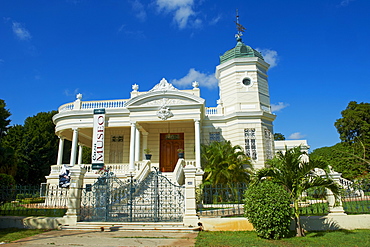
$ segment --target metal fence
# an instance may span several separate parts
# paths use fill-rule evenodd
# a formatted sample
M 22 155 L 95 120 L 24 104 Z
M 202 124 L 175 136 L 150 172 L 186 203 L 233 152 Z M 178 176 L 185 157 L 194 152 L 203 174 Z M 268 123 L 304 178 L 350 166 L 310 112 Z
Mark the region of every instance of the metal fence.
M 229 186 L 223 185 L 211 186 L 207 185 L 197 189 L 197 212 L 199 216 L 212 217 L 223 217 L 244 216 L 244 194 L 247 189 L 247 184 L 234 184 Z M 369 184 L 352 184 L 342 189 L 341 198 L 344 211 L 348 214 L 370 214 L 370 188 Z M 316 215 L 325 215 L 329 213 L 329 208 L 327 198 L 327 193 L 325 189 L 311 189 L 304 192 L 299 203 L 301 215 L 311 216 Z
M 199 216 L 214 217 L 221 217 L 240 216 L 244 215 L 244 204 L 243 200 L 244 196 L 244 193 L 247 188 L 247 184 L 234 184 L 230 186 L 228 185 L 218 185 L 214 186 L 208 185 L 204 185 L 200 188 L 197 189 L 197 212 Z
M 45 216 L 54 217 L 63 216 L 67 209 L 68 188 L 59 188 L 58 185 L 43 184 L 39 185 L 19 185 L 3 187 L 0 187 L 0 216 Z

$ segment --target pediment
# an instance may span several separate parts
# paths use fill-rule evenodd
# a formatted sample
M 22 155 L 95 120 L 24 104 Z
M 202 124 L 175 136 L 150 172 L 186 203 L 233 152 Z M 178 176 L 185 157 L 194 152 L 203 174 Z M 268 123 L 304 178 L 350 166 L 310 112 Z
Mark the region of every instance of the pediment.
M 204 99 L 197 96 L 179 91 L 152 91 L 154 92 L 149 92 L 145 94 L 140 95 L 130 100 L 125 104 L 127 108 L 134 107 L 138 107 L 165 106 L 163 105 L 170 106 L 181 105 L 204 104 Z

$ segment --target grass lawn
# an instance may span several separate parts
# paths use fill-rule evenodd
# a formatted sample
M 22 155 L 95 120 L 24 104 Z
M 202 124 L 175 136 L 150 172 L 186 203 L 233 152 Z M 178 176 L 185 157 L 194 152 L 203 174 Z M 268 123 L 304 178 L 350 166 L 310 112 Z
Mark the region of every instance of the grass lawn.
M 28 237 L 48 231 L 49 230 L 37 229 L 25 229 L 11 228 L 8 228 L 4 229 L 0 229 L 0 243 L 9 243 L 9 242 L 24 238 Z
M 370 230 L 342 230 L 338 231 L 333 231 L 313 232 L 307 233 L 307 236 L 299 238 L 295 237 L 287 238 L 279 240 L 268 240 L 259 238 L 256 233 L 251 231 L 237 232 L 200 232 L 197 238 L 196 245 L 200 247 L 207 246 L 233 246 L 237 247 L 246 246 L 281 246 L 288 247 L 303 246 L 307 247 L 310 246 L 314 247 L 321 246 L 333 246 L 338 247 L 342 246 L 351 247 L 366 247 L 370 246 Z

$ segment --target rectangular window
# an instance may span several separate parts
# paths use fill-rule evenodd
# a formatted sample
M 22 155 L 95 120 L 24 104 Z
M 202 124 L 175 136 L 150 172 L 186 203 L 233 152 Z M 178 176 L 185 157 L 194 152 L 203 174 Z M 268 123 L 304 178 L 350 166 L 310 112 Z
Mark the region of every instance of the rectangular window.
M 273 152 L 272 148 L 273 146 L 272 134 L 269 129 L 265 128 L 264 131 L 265 145 L 266 159 L 272 159 L 273 157 Z
M 209 132 L 209 141 L 211 142 L 215 142 L 213 141 L 219 142 L 221 141 L 221 137 L 220 132 Z
M 254 160 L 257 160 L 257 153 L 256 142 L 255 129 L 253 128 L 246 128 L 248 129 L 244 129 L 245 147 L 245 151 L 247 156 Z
M 123 161 L 123 136 L 121 135 L 112 135 L 111 138 L 109 154 L 109 163 L 113 164 L 122 163 Z

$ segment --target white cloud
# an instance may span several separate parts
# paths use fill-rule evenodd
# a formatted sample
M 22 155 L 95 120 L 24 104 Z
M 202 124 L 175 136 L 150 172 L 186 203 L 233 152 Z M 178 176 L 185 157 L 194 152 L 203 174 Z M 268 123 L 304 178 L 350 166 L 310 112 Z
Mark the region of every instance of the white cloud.
M 71 93 L 69 89 L 65 89 L 64 92 L 65 95 L 69 97 L 73 96 L 77 97 L 76 96 L 79 92 L 79 88 L 75 88 L 77 89 L 74 89 L 73 94 L 72 91 Z
M 173 84 L 182 87 L 191 86 L 192 82 L 196 81 L 200 83 L 198 84 L 203 87 L 211 88 L 215 88 L 216 87 L 218 82 L 214 75 L 215 74 L 208 74 L 197 71 L 193 68 L 191 68 L 188 73 L 187 75 L 182 78 L 177 80 L 175 79 L 170 82 Z
M 276 112 L 281 110 L 289 106 L 289 104 L 287 103 L 282 102 L 278 102 L 278 104 L 271 104 L 271 110 L 272 112 Z
M 265 61 L 270 64 L 270 68 L 277 66 L 278 59 L 278 55 L 277 51 L 269 49 L 264 49 L 256 48 L 256 50 L 260 52 L 264 58 Z
M 209 24 L 212 25 L 216 25 L 221 19 L 221 15 L 217 15 L 219 16 L 213 18 L 210 22 Z
M 194 0 L 156 0 L 156 3 L 158 7 L 159 11 L 164 11 L 168 13 L 170 13 L 174 15 L 173 19 L 180 29 L 181 29 L 185 28 L 188 24 L 190 16 L 194 16 L 196 15 L 193 9 L 194 4 Z
M 294 132 L 296 133 L 293 133 L 287 138 L 290 139 L 296 140 L 301 139 L 305 137 L 305 135 L 304 135 L 299 132 Z
M 132 5 L 132 9 L 136 12 L 136 17 L 141 21 L 145 21 L 147 17 L 147 13 L 146 13 L 144 5 L 138 0 L 133 0 L 135 1 L 130 1 L 131 5 Z
M 350 1 L 351 2 L 355 0 L 343 0 L 340 2 L 340 6 L 344 7 L 349 5 Z
M 13 22 L 12 25 L 13 33 L 21 40 L 28 40 L 32 38 L 32 37 L 28 30 L 22 26 L 23 25 L 17 22 Z

